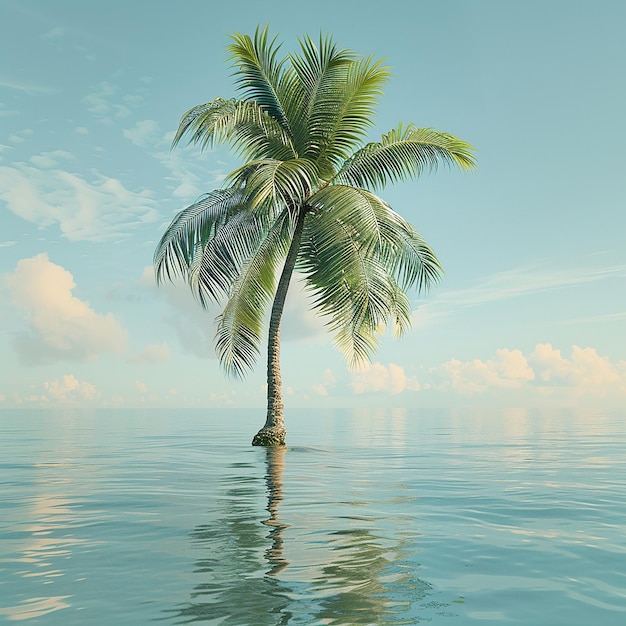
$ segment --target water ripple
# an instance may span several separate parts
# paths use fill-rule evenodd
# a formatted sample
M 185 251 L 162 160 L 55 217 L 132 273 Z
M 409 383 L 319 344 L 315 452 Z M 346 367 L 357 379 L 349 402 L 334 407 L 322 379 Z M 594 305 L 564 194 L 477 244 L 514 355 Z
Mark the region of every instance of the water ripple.
M 240 430 L 224 429 L 224 412 L 111 412 L 96 414 L 52 413 L 0 415 L 0 434 L 7 443 L 0 470 L 1 487 L 0 620 L 87 626 L 108 623 L 135 625 L 158 621 L 174 624 L 197 622 L 226 625 L 329 624 L 506 623 L 577 626 L 626 624 L 626 523 L 625 420 L 605 413 L 536 414 L 516 411 L 501 415 L 392 411 L 319 413 L 313 421 L 304 411 L 292 420 L 293 447 L 266 451 L 247 446 L 248 433 L 255 430 L 258 414 L 242 411 L 229 414 L 228 423 L 240 424 Z

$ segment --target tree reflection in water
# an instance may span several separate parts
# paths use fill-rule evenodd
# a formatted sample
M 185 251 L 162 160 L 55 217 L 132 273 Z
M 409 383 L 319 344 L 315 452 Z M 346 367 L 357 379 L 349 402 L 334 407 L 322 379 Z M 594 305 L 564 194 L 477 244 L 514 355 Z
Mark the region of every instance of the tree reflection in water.
M 267 516 L 262 520 L 259 515 L 263 493 L 255 464 L 232 464 L 233 473 L 221 479 L 224 487 L 213 521 L 196 527 L 190 534 L 193 544 L 206 555 L 196 561 L 195 575 L 202 576 L 203 582 L 195 586 L 189 602 L 170 613 L 172 621 L 179 624 L 202 621 L 228 626 L 276 626 L 288 624 L 415 624 L 434 615 L 423 602 L 431 592 L 430 585 L 416 577 L 415 533 L 402 534 L 399 529 L 415 520 L 392 517 L 338 515 L 339 511 L 330 503 L 322 519 L 305 520 L 299 531 L 294 527 L 287 545 L 292 563 L 285 557 L 284 531 L 290 527 L 280 520 L 279 507 L 283 499 L 283 475 L 287 447 L 265 448 L 266 461 L 265 488 Z
M 227 488 L 221 499 L 220 514 L 208 524 L 198 525 L 190 534 L 194 545 L 208 555 L 196 561 L 195 575 L 202 575 L 205 580 L 194 588 L 189 603 L 174 612 L 174 623 L 188 623 L 198 621 L 213 621 L 222 625 L 243 625 L 274 626 L 288 624 L 292 614 L 286 609 L 291 603 L 286 586 L 275 576 L 288 565 L 283 555 L 283 525 L 279 520 L 278 507 L 282 497 L 282 481 L 285 447 L 266 448 L 267 519 L 261 523 L 258 516 L 261 491 L 258 476 L 245 474 L 243 464 L 237 463 L 232 466 L 237 474 L 224 478 Z M 269 532 L 262 524 L 270 527 Z
M 285 462 L 284 457 L 286 450 L 286 446 L 266 447 L 267 460 L 266 481 L 268 502 L 267 507 L 270 517 L 262 523 L 270 527 L 269 536 L 271 540 L 271 547 L 266 550 L 265 556 L 270 566 L 267 575 L 277 575 L 289 565 L 283 555 L 283 530 L 288 526 L 280 522 L 278 508 L 280 502 L 283 498 L 283 489 L 282 478 Z
M 313 582 L 312 588 L 323 595 L 318 602 L 315 623 L 332 625 L 355 624 L 415 624 L 422 620 L 408 613 L 430 594 L 431 586 L 415 576 L 415 567 L 406 562 L 409 547 L 412 543 L 412 538 L 390 540 L 374 534 L 368 529 L 358 527 L 335 532 L 331 535 L 330 548 L 334 554 Z

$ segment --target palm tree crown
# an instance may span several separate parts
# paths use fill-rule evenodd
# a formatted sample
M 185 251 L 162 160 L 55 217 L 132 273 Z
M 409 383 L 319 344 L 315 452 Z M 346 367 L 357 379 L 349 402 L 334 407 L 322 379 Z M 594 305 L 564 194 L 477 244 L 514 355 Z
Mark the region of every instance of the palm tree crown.
M 411 308 L 406 292 L 409 288 L 426 289 L 438 279 L 442 271 L 436 256 L 416 230 L 375 193 L 390 182 L 416 176 L 443 163 L 466 169 L 476 166 L 470 145 L 453 136 L 433 129 L 399 125 L 375 142 L 362 144 L 373 122 L 374 110 L 390 72 L 379 62 L 338 48 L 328 36 L 315 43 L 309 36 L 300 41 L 300 53 L 279 57 L 276 39 L 269 40 L 267 28 L 257 30 L 254 37 L 235 33 L 228 48 L 234 66 L 239 98 L 215 100 L 192 108 L 182 118 L 172 146 L 184 137 L 203 147 L 226 141 L 242 158 L 245 163 L 227 176 L 224 188 L 207 193 L 177 215 L 164 234 L 155 252 L 157 281 L 179 274 L 185 277 L 203 305 L 213 301 L 224 305 L 217 324 L 216 347 L 225 371 L 240 378 L 253 366 L 260 350 L 267 309 L 271 302 L 268 356 L 268 418 L 265 429 L 282 428 L 282 405 L 278 359 L 280 324 L 287 288 L 295 268 L 302 274 L 312 298 L 312 306 L 325 317 L 338 345 L 353 365 L 373 355 L 381 330 L 390 320 L 398 336 L 409 328 Z

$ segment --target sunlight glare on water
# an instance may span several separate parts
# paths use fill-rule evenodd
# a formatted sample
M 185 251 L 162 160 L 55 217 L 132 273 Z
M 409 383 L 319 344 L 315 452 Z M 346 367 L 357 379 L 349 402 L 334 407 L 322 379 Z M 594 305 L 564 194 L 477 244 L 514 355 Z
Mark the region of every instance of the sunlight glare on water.
M 623 415 L 599 412 L 465 411 L 289 411 L 289 448 L 268 450 L 250 447 L 249 440 L 263 418 L 259 411 L 0 411 L 0 434 L 4 452 L 0 465 L 0 622 L 91 625 L 201 622 L 226 625 L 325 624 L 504 624 L 620 626 L 626 622 L 626 422 Z

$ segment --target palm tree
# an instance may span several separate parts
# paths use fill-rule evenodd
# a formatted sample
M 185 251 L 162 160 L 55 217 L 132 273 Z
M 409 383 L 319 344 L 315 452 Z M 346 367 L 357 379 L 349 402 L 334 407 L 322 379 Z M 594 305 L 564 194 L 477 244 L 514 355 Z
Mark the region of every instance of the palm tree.
M 211 300 L 224 307 L 217 320 L 216 349 L 226 373 L 242 378 L 258 357 L 270 301 L 267 364 L 267 418 L 264 426 L 254 438 L 253 445 L 284 445 L 285 433 L 279 359 L 281 321 L 286 295 L 294 270 L 301 272 L 315 309 L 324 316 L 339 348 L 353 365 L 371 357 L 378 344 L 378 337 L 390 319 L 398 336 L 410 327 L 409 288 L 426 289 L 440 278 L 441 268 L 435 254 L 414 228 L 373 192 L 390 182 L 416 176 L 443 163 L 466 169 L 476 166 L 470 145 L 453 136 L 433 129 L 399 125 L 377 141 L 362 145 L 390 72 L 380 62 L 337 47 L 329 36 L 320 36 L 318 44 L 307 36 L 300 41 L 300 52 L 279 58 L 276 38 L 269 40 L 267 28 L 256 30 L 254 37 L 236 33 L 227 49 L 234 65 L 239 98 L 219 99 L 193 107 L 182 118 L 173 142 L 174 148 L 185 134 L 190 142 L 205 148 L 219 142 L 229 143 L 245 162 L 226 177 L 225 186 L 206 194 L 175 216 L 155 251 L 156 282 L 182 275 L 205 307 Z

